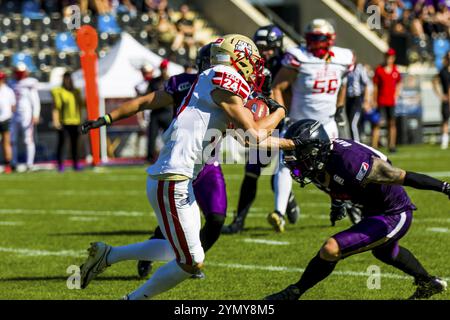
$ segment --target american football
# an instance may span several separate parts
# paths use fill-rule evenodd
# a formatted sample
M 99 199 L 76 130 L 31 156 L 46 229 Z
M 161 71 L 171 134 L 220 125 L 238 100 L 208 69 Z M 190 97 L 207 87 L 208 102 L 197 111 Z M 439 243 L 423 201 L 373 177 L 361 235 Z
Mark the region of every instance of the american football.
M 226 310 L 263 319 L 265 315 L 302 314 L 296 304 L 276 304 L 274 300 L 337 300 L 337 306 L 318 310 L 352 310 L 352 300 L 376 301 L 388 299 L 391 306 L 406 306 L 397 300 L 450 300 L 450 151 L 449 147 L 450 93 L 450 0 L 199 0 L 0 0 L 0 300 L 176 300 L 166 305 L 170 318 L 199 311 L 205 318 L 219 307 L 207 301 L 203 309 L 177 300 L 232 300 Z M 266 300 L 256 304 L 236 304 L 235 300 Z
M 267 105 L 263 100 L 258 98 L 256 98 L 249 100 L 245 105 L 245 107 L 249 109 L 253 114 L 254 120 L 257 121 L 268 116 L 270 113 L 269 109 Z

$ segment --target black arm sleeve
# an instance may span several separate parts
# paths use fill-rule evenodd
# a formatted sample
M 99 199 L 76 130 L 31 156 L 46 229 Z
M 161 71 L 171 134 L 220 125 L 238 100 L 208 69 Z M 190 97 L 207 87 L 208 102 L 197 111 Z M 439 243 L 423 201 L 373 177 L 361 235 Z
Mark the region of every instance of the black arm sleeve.
M 447 193 L 449 189 L 449 183 L 445 182 L 439 180 L 426 175 L 412 172 L 406 172 L 403 185 L 412 187 L 418 189 L 427 190 L 431 190 L 439 192 Z

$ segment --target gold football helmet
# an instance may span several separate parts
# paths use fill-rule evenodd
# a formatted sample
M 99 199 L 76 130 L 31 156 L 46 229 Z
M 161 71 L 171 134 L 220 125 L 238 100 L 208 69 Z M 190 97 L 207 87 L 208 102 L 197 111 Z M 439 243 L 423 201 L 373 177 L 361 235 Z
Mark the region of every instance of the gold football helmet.
M 263 73 L 264 67 L 264 61 L 261 57 L 257 47 L 251 39 L 245 36 L 238 34 L 228 34 L 218 39 L 212 43 L 211 50 L 211 65 L 228 65 L 236 69 L 241 76 L 252 86 L 254 91 L 260 91 L 262 83 L 264 79 Z

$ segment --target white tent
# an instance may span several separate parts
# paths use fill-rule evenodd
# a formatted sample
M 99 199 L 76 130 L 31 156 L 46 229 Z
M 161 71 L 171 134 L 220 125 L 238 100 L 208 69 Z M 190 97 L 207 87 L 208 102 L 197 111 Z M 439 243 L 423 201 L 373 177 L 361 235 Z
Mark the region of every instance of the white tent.
M 103 58 L 99 59 L 98 66 L 98 77 L 99 93 L 100 99 L 113 98 L 128 98 L 136 96 L 135 87 L 138 83 L 142 81 L 142 75 L 139 69 L 145 64 L 150 64 L 155 68 L 154 76 L 159 76 L 159 68 L 162 58 L 143 46 L 127 33 L 123 32 L 120 39 Z M 84 82 L 82 70 L 79 70 L 74 73 L 74 82 L 77 87 L 84 87 Z M 184 71 L 183 67 L 175 63 L 170 62 L 168 71 L 170 75 L 178 74 Z
M 103 58 L 99 58 L 98 65 L 99 106 L 101 115 L 105 114 L 105 99 L 118 98 L 131 98 L 136 96 L 135 86 L 139 84 L 143 79 L 140 69 L 143 65 L 149 64 L 153 66 L 154 70 L 154 78 L 160 74 L 159 65 L 163 59 L 159 56 L 143 46 L 127 33 L 123 32 L 120 39 Z M 100 129 L 101 141 L 101 157 L 103 162 L 107 162 L 106 131 L 105 126 Z M 75 87 L 84 88 L 84 79 L 82 70 L 78 70 L 73 75 Z M 184 72 L 184 68 L 178 64 L 170 62 L 168 66 L 168 72 L 170 76 Z

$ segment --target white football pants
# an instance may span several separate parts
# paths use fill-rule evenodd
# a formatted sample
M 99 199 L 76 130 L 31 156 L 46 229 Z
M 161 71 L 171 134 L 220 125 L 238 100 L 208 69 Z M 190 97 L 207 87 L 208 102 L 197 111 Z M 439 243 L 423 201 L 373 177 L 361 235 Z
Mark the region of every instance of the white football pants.
M 19 142 L 19 137 L 22 136 L 23 138 L 23 142 L 26 147 L 26 163 L 28 167 L 32 166 L 34 163 L 36 149 L 35 145 L 34 136 L 34 127 L 31 123 L 25 124 L 23 122 L 19 121 L 12 120 L 10 130 L 11 134 L 12 156 L 12 164 L 17 166 L 18 162 Z
M 154 210 L 157 217 L 158 223 L 164 236 L 170 243 L 175 253 L 177 262 L 189 265 L 195 265 L 204 261 L 205 255 L 200 240 L 201 218 L 199 209 L 194 194 L 191 180 L 176 181 L 156 180 L 149 177 L 147 180 L 147 197 Z

